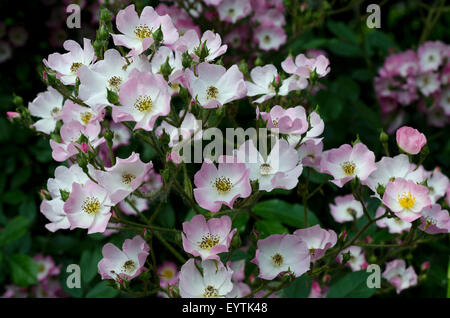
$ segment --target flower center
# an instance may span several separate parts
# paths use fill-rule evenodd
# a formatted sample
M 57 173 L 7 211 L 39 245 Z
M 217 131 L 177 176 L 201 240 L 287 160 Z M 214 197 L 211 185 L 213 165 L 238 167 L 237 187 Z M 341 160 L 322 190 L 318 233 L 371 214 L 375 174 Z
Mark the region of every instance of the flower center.
M 230 8 L 228 11 L 228 13 L 231 17 L 232 16 L 235 14 L 235 9 L 234 8 Z
M 347 161 L 342 164 L 342 168 L 344 172 L 347 176 L 351 176 L 353 175 L 355 171 L 356 165 L 352 162 Z
M 101 205 L 99 200 L 95 197 L 87 197 L 82 204 L 81 207 L 84 212 L 91 215 L 99 212 Z
M 347 208 L 347 212 L 350 216 L 355 217 L 356 217 L 357 213 L 355 210 L 356 209 L 351 208 Z
M 272 173 L 272 169 L 270 165 L 271 164 L 265 163 L 264 163 L 260 165 L 260 174 L 264 176 L 271 175 Z
M 78 70 L 83 64 L 79 62 L 75 62 L 71 65 L 70 69 L 71 73 L 76 74 Z
M 215 87 L 214 86 L 210 86 L 207 88 L 206 95 L 207 100 L 212 100 L 217 98 L 219 94 L 219 90 Z
M 91 118 L 92 118 L 93 114 L 89 112 L 84 112 L 80 114 L 80 116 L 81 120 L 84 125 L 88 125 Z
M 147 25 L 143 24 L 141 24 L 135 28 L 134 33 L 139 40 L 143 41 L 144 39 L 149 37 L 152 35 L 152 31 L 151 30 Z
M 214 185 L 217 190 L 220 194 L 224 194 L 228 193 L 231 189 L 232 188 L 232 184 L 230 179 L 226 177 L 220 177 L 215 179 Z
M 130 185 L 132 181 L 136 178 L 133 174 L 128 173 L 124 173 L 122 176 L 122 183 L 127 184 L 125 185 Z
M 143 112 L 147 112 L 152 109 L 153 104 L 152 99 L 148 96 L 139 96 L 136 101 L 134 105 L 135 108 L 139 111 L 145 113 Z
M 272 122 L 274 127 L 278 127 L 278 119 L 273 119 Z
M 219 241 L 219 236 L 208 233 L 207 234 L 203 236 L 201 242 L 199 243 L 199 247 L 202 249 L 211 250 L 214 246 L 218 245 Z
M 265 35 L 263 39 L 263 42 L 266 43 L 270 43 L 271 39 L 269 35 Z
M 60 109 L 58 107 L 54 107 L 51 112 L 53 116 L 59 115 L 60 113 Z
M 276 253 L 276 254 L 272 256 L 272 260 L 275 266 L 276 266 L 280 267 L 283 263 L 283 258 L 280 254 Z
M 217 298 L 219 295 L 219 293 L 217 289 L 210 285 L 205 288 L 203 295 L 204 298 Z
M 44 272 L 45 268 L 46 267 L 42 264 L 40 264 L 39 267 L 38 272 L 39 270 L 39 274 L 40 273 Z
M 432 225 L 436 225 L 436 223 L 437 223 L 435 219 L 429 216 L 426 216 L 425 219 L 426 219 L 426 223 L 424 227 L 424 231 L 425 230 L 430 226 Z
M 414 206 L 416 200 L 414 195 L 413 195 L 409 192 L 405 193 L 404 193 L 398 196 L 398 201 L 401 206 L 405 209 L 408 209 Z
M 117 76 L 114 76 L 109 79 L 108 84 L 111 89 L 117 92 L 118 90 L 119 92 L 119 87 L 122 83 L 122 81 L 121 77 Z
M 174 272 L 170 269 L 164 269 L 162 273 L 162 275 L 164 278 L 169 280 L 170 279 L 174 276 Z
M 135 271 L 136 267 L 136 263 L 132 260 L 128 260 L 123 264 L 122 268 L 125 272 L 129 273 L 133 273 Z

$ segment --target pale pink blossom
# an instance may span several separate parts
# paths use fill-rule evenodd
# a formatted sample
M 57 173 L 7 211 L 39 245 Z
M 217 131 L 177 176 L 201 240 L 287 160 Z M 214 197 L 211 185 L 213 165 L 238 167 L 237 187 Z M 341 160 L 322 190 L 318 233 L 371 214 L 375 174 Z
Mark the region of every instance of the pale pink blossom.
M 432 203 L 436 203 L 440 198 L 444 197 L 447 189 L 450 185 L 450 182 L 448 177 L 441 172 L 440 168 L 436 167 L 430 174 L 427 179 L 427 186 L 429 190 L 429 195 Z
M 321 228 L 319 224 L 308 228 L 296 230 L 293 234 L 300 238 L 304 242 L 307 244 L 307 247 L 311 256 L 311 261 L 314 262 L 323 257 L 328 249 L 334 246 L 337 241 L 337 237 L 336 233 L 332 230 L 326 230 Z
M 397 178 L 402 178 L 406 180 L 411 180 L 417 183 L 422 183 L 426 178 L 425 172 L 423 168 L 416 168 L 410 164 L 408 156 L 404 154 L 400 154 L 394 157 L 384 157 L 379 161 L 375 163 L 376 169 L 367 179 L 364 183 L 366 185 L 372 190 L 377 198 L 381 198 L 379 192 L 383 193 L 387 184 Z
M 299 76 L 303 78 L 310 78 L 311 72 L 315 72 L 319 77 L 324 77 L 330 72 L 329 61 L 324 55 L 320 55 L 316 58 L 307 58 L 304 54 L 300 54 L 296 56 L 295 61 L 290 56 L 285 59 L 281 64 L 284 71 L 289 74 L 294 74 Z
M 163 35 L 162 44 L 171 44 L 175 43 L 179 36 L 177 29 L 175 28 L 169 15 L 160 16 L 152 7 L 148 6 L 144 7 L 140 16 L 136 13 L 134 3 L 117 13 L 116 22 L 117 29 L 123 34 L 112 34 L 115 46 L 124 46 L 132 50 L 127 55 L 132 56 L 139 55 L 150 47 L 154 43 L 153 34 L 156 30 L 157 31 L 160 27 Z
M 259 190 L 270 191 L 277 188 L 286 189 L 293 189 L 298 183 L 298 179 L 303 170 L 303 166 L 298 161 L 298 155 L 295 149 L 288 144 L 284 139 L 277 139 L 270 153 L 264 156 L 257 150 L 253 142 L 250 140 L 241 145 L 236 153 L 239 161 L 244 162 L 246 166 L 250 171 L 249 179 L 253 181 L 257 180 L 259 185 Z
M 189 30 L 181 37 L 179 39 L 174 45 L 175 51 L 183 53 L 187 51 L 196 62 L 200 61 L 200 57 L 196 54 L 196 50 L 200 50 L 205 44 L 208 50 L 208 55 L 202 59 L 203 61 L 210 62 L 214 60 L 218 57 L 224 54 L 227 50 L 227 45 L 222 45 L 222 40 L 220 35 L 209 30 L 204 32 L 200 39 L 198 35 L 194 30 Z
M 320 170 L 320 165 L 323 148 L 323 144 L 324 143 L 320 142 L 316 144 L 314 140 L 308 140 L 301 144 L 297 151 L 299 160 L 304 166 L 311 167 L 317 170 Z
M 207 260 L 200 263 L 202 269 L 202 273 L 200 273 L 195 264 L 195 259 L 190 258 L 182 267 L 179 276 L 179 284 L 180 296 L 183 298 L 223 298 L 233 289 L 233 285 L 231 281 L 232 274 L 232 270 L 225 266 L 219 261 L 211 260 Z
M 121 87 L 128 79 L 134 70 L 145 72 L 151 71 L 151 66 L 147 58 L 143 56 L 138 56 L 128 59 L 129 65 L 126 59 L 116 49 L 110 49 L 104 52 L 104 59 L 97 62 L 89 68 L 84 66 L 81 67 L 78 73 L 80 79 L 79 94 L 79 98 L 83 100 L 88 105 L 94 108 L 101 107 L 108 105 L 112 106 L 108 100 L 108 90 L 115 93 L 119 93 Z
M 63 54 L 55 53 L 49 55 L 47 61 L 45 58 L 43 61 L 45 65 L 56 72 L 58 77 L 64 85 L 74 85 L 77 77 L 78 71 L 82 65 L 89 66 L 96 60 L 95 52 L 90 40 L 85 38 L 83 41 L 84 49 L 76 42 L 72 40 L 68 40 L 64 42 L 64 49 L 69 52 Z
M 336 222 L 341 223 L 354 221 L 355 219 L 359 219 L 363 214 L 363 207 L 361 202 L 357 201 L 352 194 L 347 194 L 349 195 L 335 197 L 334 204 L 329 205 L 331 214 Z
M 411 265 L 406 269 L 406 264 L 404 260 L 400 259 L 397 259 L 390 262 L 386 263 L 386 270 L 382 273 L 382 277 L 389 281 L 396 289 L 397 295 L 403 290 L 413 286 L 417 285 L 417 281 L 418 279 L 413 267 Z
M 292 108 L 284 109 L 281 106 L 277 105 L 271 108 L 270 112 L 261 112 L 260 114 L 261 118 L 267 121 L 267 128 L 272 129 L 278 129 L 279 133 L 290 134 L 295 134 L 300 135 L 305 133 L 308 129 L 308 123 L 307 119 L 306 112 L 303 106 L 297 106 Z
M 37 117 L 42 118 L 33 124 L 33 126 L 36 130 L 43 133 L 48 134 L 52 133 L 55 129 L 58 119 L 60 119 L 61 111 L 63 107 L 63 97 L 61 94 L 51 87 L 48 87 L 46 92 L 39 93 L 33 101 L 28 104 L 28 108 L 31 115 Z
M 107 243 L 102 249 L 103 259 L 98 264 L 98 271 L 102 278 L 103 279 L 111 279 L 118 280 L 124 278 L 130 280 L 136 277 L 145 270 L 145 261 L 149 253 L 149 245 L 143 240 L 141 236 L 136 236 L 132 239 L 126 239 L 124 242 L 121 250 L 111 243 Z
M 128 215 L 138 215 L 138 213 L 142 212 L 148 209 L 148 199 L 139 197 L 136 196 L 131 194 L 127 198 L 127 200 L 124 200 L 119 203 L 119 205 L 122 211 L 123 212 Z
M 175 263 L 168 261 L 164 261 L 159 267 L 158 265 L 157 272 L 159 277 L 160 285 L 162 288 L 166 288 L 170 286 L 176 286 L 178 283 L 179 274 L 178 269 Z
M 223 204 L 227 205 L 231 209 L 234 203 L 237 198 L 244 198 L 249 197 L 252 191 L 249 179 L 250 170 L 246 168 L 245 163 L 219 163 L 218 168 L 212 163 L 204 162 L 200 170 L 194 175 L 194 185 L 195 183 L 194 195 L 196 202 L 202 207 L 212 212 L 218 212 Z
M 363 249 L 359 246 L 351 246 L 341 251 L 336 258 L 337 262 L 342 263 L 343 261 L 343 254 L 345 254 L 350 253 L 350 257 L 348 261 L 347 261 L 345 265 L 350 267 L 352 271 L 358 271 L 368 266 L 365 257 L 365 255 Z
M 251 261 L 257 265 L 258 265 L 260 278 L 268 280 L 272 280 L 277 277 L 280 273 L 289 272 L 298 277 L 310 269 L 310 264 L 311 258 L 307 244 L 301 240 L 295 235 L 280 235 L 276 234 L 268 237 L 257 242 L 257 248 L 255 258 Z
M 388 228 L 389 233 L 394 234 L 400 234 L 403 232 L 409 232 L 409 231 L 411 227 L 411 223 L 403 220 L 395 216 L 393 217 L 385 217 L 381 219 L 376 221 L 376 225 L 381 228 Z M 386 209 L 382 206 L 381 206 L 376 210 L 376 214 L 375 217 L 377 218 L 381 216 L 386 213 Z
M 237 230 L 237 229 L 231 230 L 232 223 L 230 217 L 226 216 L 222 216 L 221 218 L 212 218 L 207 221 L 203 215 L 196 215 L 189 221 L 183 223 L 183 230 L 182 237 L 183 247 L 186 252 L 195 256 L 200 256 L 204 262 L 204 260 L 211 259 L 220 260 L 218 254 L 228 251 L 232 239 Z
M 131 121 L 136 121 L 135 130 L 140 128 L 148 131 L 153 130 L 156 121 L 159 117 L 168 115 L 170 111 L 170 101 L 171 97 L 169 91 L 167 83 L 159 73 L 155 75 L 147 72 L 134 71 L 130 76 L 129 80 L 122 85 L 119 94 L 119 101 L 122 106 L 113 106 L 112 115 L 114 122 Z
M 247 92 L 246 86 L 243 78 L 243 74 L 239 71 L 238 67 L 234 65 L 227 70 L 223 66 L 202 62 L 197 67 L 197 76 L 189 69 L 186 70 L 186 74 L 188 82 L 188 88 L 192 97 L 197 100 L 202 107 L 207 108 L 217 108 L 232 101 L 245 97 Z
M 421 215 L 421 223 L 419 227 L 421 230 L 429 234 L 450 233 L 450 219 L 449 212 L 441 208 L 440 204 L 434 204 L 429 207 L 422 210 Z
M 50 256 L 43 256 L 42 254 L 38 254 L 33 257 L 33 261 L 37 263 L 38 265 L 38 270 L 37 279 L 41 282 L 47 279 L 51 276 L 59 275 L 60 271 L 60 270 L 59 266 L 56 266 L 54 261 L 52 257 Z
M 115 165 L 105 169 L 105 171 L 96 170 L 94 175 L 99 184 L 108 191 L 112 203 L 117 204 L 130 194 L 140 187 L 144 183 L 147 173 L 151 170 L 153 166 L 152 162 L 146 163 L 142 162 L 139 154 L 133 152 L 127 159 L 117 158 Z
M 397 178 L 395 180 L 388 183 L 382 201 L 396 216 L 407 222 L 411 222 L 421 217 L 420 212 L 431 205 L 431 201 L 428 192 L 428 188 L 422 185 L 418 185 L 414 181 Z
M 237 21 L 249 15 L 252 9 L 251 5 L 250 0 L 223 0 L 217 5 L 217 9 L 220 19 L 220 20 L 232 23 L 234 24 Z
M 357 177 L 363 182 L 367 179 L 372 172 L 376 170 L 375 159 L 374 153 L 367 148 L 367 146 L 361 143 L 357 143 L 353 147 L 349 144 L 345 144 L 337 148 L 323 152 L 321 163 L 321 170 L 333 176 L 334 180 L 331 181 L 339 187 L 341 187 L 346 183 L 356 177 Z
M 277 26 L 271 25 L 260 25 L 254 29 L 253 37 L 253 41 L 257 43 L 260 49 L 264 51 L 277 50 L 286 42 L 287 37 L 285 32 L 283 28 Z
M 95 233 L 101 233 L 105 231 L 109 220 L 111 216 L 111 206 L 113 205 L 109 198 L 107 190 L 90 180 L 89 180 L 83 185 L 73 182 L 71 194 L 64 204 L 64 210 L 70 223 L 70 229 L 81 228 L 88 229 L 88 234 Z

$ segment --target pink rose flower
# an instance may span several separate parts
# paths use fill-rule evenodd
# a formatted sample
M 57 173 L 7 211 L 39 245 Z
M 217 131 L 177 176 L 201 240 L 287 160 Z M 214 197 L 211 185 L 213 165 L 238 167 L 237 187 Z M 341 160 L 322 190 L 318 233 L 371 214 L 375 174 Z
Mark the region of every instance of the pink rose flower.
M 397 130 L 396 135 L 396 140 L 398 145 L 400 149 L 409 154 L 415 155 L 418 154 L 427 142 L 425 135 L 421 133 L 416 129 L 407 126 L 403 126 Z

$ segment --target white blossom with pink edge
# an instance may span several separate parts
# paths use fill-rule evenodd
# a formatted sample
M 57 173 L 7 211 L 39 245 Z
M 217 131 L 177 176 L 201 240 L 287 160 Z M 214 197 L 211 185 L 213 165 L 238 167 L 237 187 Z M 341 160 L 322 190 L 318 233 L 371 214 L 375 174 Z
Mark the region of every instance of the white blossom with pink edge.
M 141 186 L 145 180 L 145 178 L 148 173 L 153 167 L 152 162 L 146 163 L 141 161 L 139 153 L 133 153 L 126 159 L 117 158 L 116 164 L 109 168 L 105 168 L 105 171 L 97 170 L 94 173 L 94 178 L 98 181 L 100 185 L 108 191 L 112 203 L 117 204 Z
M 160 16 L 151 6 L 145 6 L 140 16 L 136 13 L 134 3 L 124 9 L 119 11 L 116 18 L 116 23 L 117 29 L 123 34 L 112 34 L 113 39 L 115 46 L 124 46 L 132 50 L 128 54 L 128 56 L 132 56 L 139 55 L 150 47 L 155 42 L 152 36 L 160 27 L 163 35 L 162 44 L 169 45 L 175 43 L 178 39 L 179 35 L 177 30 L 174 26 L 171 18 L 167 15 Z
M 347 194 L 349 195 L 335 197 L 334 204 L 329 205 L 331 214 L 336 222 L 341 223 L 347 222 L 351 222 L 362 217 L 363 213 L 363 207 L 361 203 L 354 198 L 353 194 Z
M 200 170 L 194 175 L 194 184 L 196 187 L 194 190 L 194 197 L 197 203 L 203 208 L 215 213 L 220 210 L 222 204 L 226 205 L 231 209 L 234 203 L 237 198 L 244 198 L 249 197 L 252 191 L 249 179 L 250 170 L 246 168 L 245 163 L 219 163 L 218 168 L 212 163 L 204 162 Z
M 50 134 L 55 130 L 56 124 L 59 119 L 63 105 L 63 96 L 52 87 L 48 87 L 46 92 L 39 93 L 35 99 L 27 105 L 31 115 L 42 119 L 40 119 L 32 125 L 37 131 L 42 132 L 46 134 Z
M 67 214 L 70 225 L 70 229 L 81 228 L 88 229 L 88 234 L 95 233 L 103 233 L 106 229 L 109 220 L 111 216 L 111 211 L 112 203 L 106 190 L 91 180 L 89 180 L 83 185 L 73 182 L 71 194 L 64 204 L 64 210 Z
M 400 259 L 397 259 L 390 262 L 386 263 L 386 270 L 382 273 L 382 277 L 389 281 L 396 289 L 397 295 L 403 290 L 413 286 L 417 285 L 417 275 L 414 270 L 413 266 L 406 268 L 406 264 L 404 260 Z
M 421 223 L 419 229 L 429 234 L 450 233 L 450 220 L 449 211 L 445 210 L 438 204 L 434 204 L 429 207 L 422 210 L 421 215 Z
M 318 225 L 316 225 L 308 228 L 296 230 L 293 234 L 300 238 L 302 241 L 306 243 L 310 253 L 311 257 L 311 262 L 314 262 L 321 258 L 325 255 L 326 250 L 327 250 L 335 245 L 337 241 L 337 237 L 336 233 L 332 230 L 327 230 L 323 229 Z
M 309 270 L 311 258 L 307 244 L 301 240 L 297 235 L 280 235 L 276 234 L 268 237 L 257 242 L 257 248 L 255 257 L 251 262 L 259 266 L 259 277 L 268 280 L 272 280 L 277 277 L 280 273 L 288 272 L 292 273 L 295 277 L 299 277 L 304 273 Z
M 251 181 L 258 181 L 259 189 L 265 191 L 269 192 L 277 188 L 291 190 L 298 184 L 298 179 L 303 170 L 303 166 L 298 161 L 298 156 L 296 150 L 292 147 L 283 139 L 277 139 L 276 142 L 269 155 L 264 158 L 250 139 L 241 145 L 236 153 L 237 157 L 240 162 L 244 162 L 246 166 L 250 171 L 249 177 Z
M 394 234 L 400 234 L 403 232 L 408 232 L 410 229 L 412 224 L 401 219 L 395 216 L 393 217 L 385 217 L 381 219 L 376 221 L 376 225 L 381 228 L 388 228 L 389 233 Z M 375 216 L 376 218 L 380 217 L 386 213 L 386 209 L 382 206 L 381 206 L 376 210 L 376 214 Z
M 237 229 L 231 230 L 232 222 L 229 216 L 223 216 L 220 218 L 212 218 L 207 221 L 203 215 L 196 215 L 189 221 L 183 223 L 182 241 L 184 250 L 188 253 L 194 256 L 200 256 L 203 261 L 210 259 L 220 260 L 218 253 L 227 252 L 230 246 L 233 237 L 237 230 Z
M 431 205 L 431 201 L 428 192 L 428 188 L 422 185 L 418 185 L 414 182 L 410 180 L 406 180 L 401 178 L 398 178 L 388 183 L 382 200 L 385 205 L 398 217 L 407 222 L 411 222 L 421 217 L 420 212 Z
M 149 131 L 153 130 L 156 121 L 159 117 L 168 115 L 170 111 L 170 101 L 171 97 L 168 85 L 160 73 L 155 75 L 147 72 L 141 72 L 134 70 L 130 76 L 129 80 L 121 86 L 119 94 L 119 101 L 122 106 L 113 106 L 112 115 L 114 122 L 131 121 L 136 121 L 135 130 L 140 128 Z
M 113 280 L 125 279 L 130 280 L 136 277 L 145 270 L 144 264 L 149 252 L 149 246 L 139 235 L 131 239 L 126 239 L 124 242 L 121 250 L 111 243 L 107 243 L 102 249 L 103 259 L 98 264 L 98 271 L 102 278 L 103 279 L 115 279 Z
M 84 49 L 76 42 L 72 40 L 68 40 L 64 42 L 64 49 L 70 52 L 63 54 L 57 53 L 49 54 L 47 61 L 45 58 L 43 61 L 45 65 L 57 73 L 57 78 L 59 78 L 64 85 L 75 85 L 76 80 L 80 67 L 84 65 L 89 67 L 96 59 L 94 49 L 89 39 L 83 39 L 84 45 Z
M 374 153 L 367 148 L 367 146 L 361 143 L 357 143 L 353 147 L 349 144 L 345 144 L 337 148 L 326 151 L 322 153 L 321 168 L 322 172 L 327 173 L 333 176 L 334 180 L 331 181 L 339 187 L 341 187 L 346 183 L 356 177 L 357 177 L 363 182 L 367 179 L 372 172 L 376 170 L 375 159 Z
M 367 263 L 365 257 L 364 251 L 363 251 L 362 247 L 358 246 L 350 246 L 339 253 L 336 259 L 337 262 L 342 263 L 343 261 L 343 254 L 345 254 L 350 253 L 350 257 L 346 264 L 345 265 L 350 267 L 352 271 L 358 271 L 367 267 Z
M 188 88 L 192 97 L 197 100 L 201 106 L 208 109 L 211 108 L 218 108 L 229 102 L 242 98 L 246 96 L 247 91 L 243 76 L 243 75 L 235 64 L 227 70 L 222 65 L 209 64 L 204 62 L 197 66 L 197 76 L 189 69 L 186 70 L 186 76 L 188 83 Z
M 233 286 L 231 279 L 233 271 L 221 263 L 214 260 L 207 260 L 200 263 L 203 273 L 200 273 L 195 264 L 195 259 L 191 258 L 182 266 L 179 277 L 179 284 L 180 296 L 183 298 L 224 298 L 232 290 Z

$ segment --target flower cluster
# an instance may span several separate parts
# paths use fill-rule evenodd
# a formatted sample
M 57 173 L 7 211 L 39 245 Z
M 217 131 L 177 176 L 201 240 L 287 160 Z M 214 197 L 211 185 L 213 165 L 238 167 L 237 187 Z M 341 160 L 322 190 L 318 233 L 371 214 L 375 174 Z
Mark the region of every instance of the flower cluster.
M 46 227 L 49 231 L 87 229 L 87 234 L 98 233 L 108 235 L 123 230 L 139 232 L 131 239 L 125 239 L 121 249 L 111 243 L 104 245 L 97 272 L 116 288 L 131 294 L 139 279 L 146 285 L 142 295 L 154 293 L 162 297 L 267 297 L 286 287 L 302 275 L 323 276 L 321 281 L 315 279 L 311 296 L 323 296 L 327 293 L 331 262 L 340 269 L 348 267 L 353 271 L 365 269 L 374 253 L 365 250 L 361 236 L 372 223 L 405 237 L 407 248 L 415 238 L 416 228 L 428 234 L 450 233 L 450 219 L 444 199 L 449 200 L 450 180 L 437 168 L 428 172 L 416 157 L 427 144 L 425 136 L 411 127 L 402 127 L 397 132 L 398 155 L 384 157 L 377 161 L 375 153 L 358 138 L 355 142 L 324 151 L 323 136 L 325 125 L 318 108 L 313 109 L 299 93 L 307 94 L 319 88 L 318 81 L 330 72 L 329 60 L 323 54 L 287 56 L 281 64 L 282 71 L 272 64 L 257 66 L 247 73 L 235 64 L 223 64 L 229 49 L 219 34 L 209 30 L 202 33 L 193 21 L 200 13 L 213 20 L 216 12 L 222 21 L 233 24 L 242 19 L 259 25 L 253 32 L 261 50 L 277 49 L 284 38 L 279 34 L 284 22 L 282 1 L 264 1 L 204 0 L 200 7 L 146 6 L 139 13 L 133 4 L 118 12 L 115 22 L 116 29 L 109 29 L 114 47 L 94 48 L 90 40 L 84 38 L 82 46 L 71 40 L 64 42 L 65 54 L 54 53 L 44 60 L 48 90 L 29 103 L 29 114 L 38 119 L 30 127 L 49 136 L 53 159 L 61 164 L 47 184 L 40 210 L 49 221 Z M 260 131 L 248 140 L 226 140 L 228 152 L 224 154 L 222 145 L 213 149 L 202 144 L 224 119 L 234 122 L 233 110 L 245 101 L 255 119 L 252 125 Z M 350 238 L 345 233 L 326 228 L 315 219 L 307 204 L 326 184 L 341 192 L 329 207 L 330 217 L 337 223 L 352 222 L 355 229 L 360 219 L 367 218 L 368 223 Z M 259 220 L 268 213 L 255 208 L 261 198 L 277 191 L 299 194 L 303 201 L 302 211 L 275 211 L 282 215 L 288 214 L 285 226 L 270 228 L 269 222 Z M 154 225 L 172 190 L 191 208 L 180 229 Z M 387 263 L 383 277 L 399 291 L 417 283 L 414 269 L 402 261 L 393 260 Z M 388 74 L 411 76 L 439 70 L 443 61 L 432 67 L 428 57 L 423 63 L 420 58 L 415 65 Z M 174 262 L 157 260 L 153 240 L 158 240 L 182 264 L 180 268 Z M 241 241 L 243 231 L 236 221 L 240 215 L 252 216 L 255 225 L 244 245 Z M 199 165 L 188 166 L 190 149 L 202 149 Z M 310 192 L 311 173 L 323 179 L 322 184 Z M 375 199 L 376 209 L 369 208 L 367 191 Z M 150 149 L 155 153 L 151 160 L 140 149 Z M 241 251 L 246 257 L 232 257 Z M 245 275 L 249 265 L 252 275 Z M 161 233 L 175 235 L 169 239 Z
M 376 94 L 384 117 L 389 124 L 389 131 L 391 132 L 398 128 L 404 120 L 407 112 L 407 106 L 415 104 L 418 111 L 426 116 L 430 125 L 442 128 L 448 121 L 450 116 L 450 89 L 449 85 L 450 63 L 450 46 L 439 41 L 428 41 L 421 45 L 416 51 L 408 50 L 404 52 L 392 54 L 387 58 L 374 81 Z

